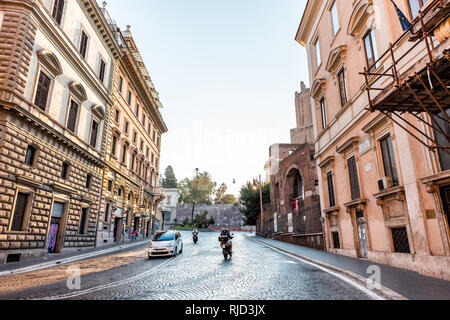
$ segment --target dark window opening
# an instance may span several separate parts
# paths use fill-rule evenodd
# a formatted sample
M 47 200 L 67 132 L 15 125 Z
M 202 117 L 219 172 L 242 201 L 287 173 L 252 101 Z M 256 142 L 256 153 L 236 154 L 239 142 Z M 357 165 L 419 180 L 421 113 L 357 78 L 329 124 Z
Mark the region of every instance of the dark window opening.
M 119 83 L 118 88 L 119 92 L 123 93 L 122 92 L 123 84 L 123 79 L 120 75 L 119 79 Z
M 81 33 L 80 49 L 79 53 L 80 52 L 83 58 L 87 58 L 86 57 L 88 42 L 88 38 L 87 34 L 83 31 Z
M 36 150 L 33 146 L 29 145 L 27 149 L 25 160 L 25 164 L 32 166 L 34 163 L 35 158 Z
M 378 58 L 377 55 L 377 51 L 374 39 L 373 30 L 369 30 L 367 34 L 364 37 L 365 52 L 366 56 L 367 68 L 371 71 L 375 71 L 372 69 L 376 68 L 375 62 Z
M 111 192 L 112 190 L 113 181 L 111 180 L 109 180 L 108 183 L 108 191 Z
M 341 104 L 342 107 L 346 105 L 348 100 L 347 96 L 347 92 L 346 85 L 344 69 L 343 69 L 339 72 L 338 76 L 339 88 L 340 92 Z
M 67 180 L 68 176 L 69 166 L 69 164 L 65 162 L 63 162 L 61 172 L 61 178 L 62 178 L 66 180 Z
M 11 226 L 11 231 L 23 231 L 24 220 L 26 213 L 29 199 L 30 195 L 25 193 L 19 192 L 17 196 L 15 210 L 14 209 L 14 214 Z
M 19 262 L 21 261 L 21 254 L 10 254 L 7 256 L 7 260 L 6 263 L 10 263 Z
M 383 164 L 386 176 L 392 178 L 392 183 L 393 181 L 394 186 L 397 186 L 399 181 L 398 182 L 398 177 L 396 168 L 396 164 L 393 150 L 392 139 L 390 136 L 389 136 L 381 140 L 380 141 L 381 150 L 382 152 Z
M 86 180 L 86 188 L 90 189 L 92 185 L 93 177 L 91 174 L 88 174 Z
M 50 88 L 51 79 L 45 73 L 41 72 L 39 77 L 36 94 L 35 99 L 35 105 L 39 107 L 41 110 L 45 111 L 47 104 L 48 97 Z
M 356 200 L 360 198 L 361 197 L 357 168 L 355 155 L 349 159 L 348 160 L 348 165 L 350 184 L 352 200 Z
M 98 123 L 95 121 L 92 122 L 91 138 L 90 145 L 94 148 L 95 148 L 97 144 L 98 130 Z
M 62 18 L 65 2 L 65 0 L 55 0 L 53 10 L 52 15 L 55 19 L 60 26 L 61 24 Z
M 404 226 L 404 228 L 395 228 L 391 229 L 393 242 L 394 246 L 394 252 L 399 253 L 410 253 L 409 239 L 408 238 L 407 230 Z
M 450 170 L 450 154 L 442 149 L 438 149 L 438 156 L 442 171 Z M 447 136 L 450 136 L 450 123 L 444 120 L 446 118 L 442 112 L 435 116 L 434 117 L 434 121 L 438 124 L 442 131 L 446 133 Z M 447 138 L 447 137 L 437 130 L 434 130 L 435 139 L 438 145 L 444 146 L 448 146 L 450 143 Z M 447 110 L 447 114 L 450 115 L 450 110 Z
M 78 112 L 79 105 L 75 102 L 72 100 L 70 105 L 68 119 L 67 126 L 68 130 L 69 130 L 75 133 L 76 129 L 77 116 Z
M 116 154 L 117 140 L 117 136 L 114 135 L 112 139 L 112 155 L 115 155 Z
M 87 208 L 83 208 L 81 211 L 80 219 L 80 223 L 78 233 L 81 234 L 87 234 L 88 224 L 88 217 L 89 209 Z
M 327 126 L 326 107 L 325 104 L 325 98 L 322 98 L 320 101 L 321 112 L 322 120 L 322 129 L 325 129 Z
M 105 75 L 106 64 L 102 59 L 100 62 L 100 67 L 99 78 L 103 83 Z
M 329 204 L 330 208 L 331 208 L 336 206 L 334 188 L 333 176 L 332 172 L 330 172 L 327 174 L 328 192 L 329 200 Z
M 332 232 L 333 242 L 333 248 L 335 249 L 339 249 L 341 248 L 340 245 L 339 233 L 337 232 Z

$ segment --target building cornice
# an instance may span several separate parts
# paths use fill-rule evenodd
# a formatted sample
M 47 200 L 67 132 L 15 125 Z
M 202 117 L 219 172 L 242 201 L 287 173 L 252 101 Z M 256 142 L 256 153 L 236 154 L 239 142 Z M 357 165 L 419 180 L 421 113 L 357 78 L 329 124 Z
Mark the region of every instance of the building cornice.
M 305 47 L 312 29 L 315 26 L 314 21 L 317 16 L 320 9 L 324 0 L 308 0 L 306 7 L 296 35 L 295 40 L 300 44 Z

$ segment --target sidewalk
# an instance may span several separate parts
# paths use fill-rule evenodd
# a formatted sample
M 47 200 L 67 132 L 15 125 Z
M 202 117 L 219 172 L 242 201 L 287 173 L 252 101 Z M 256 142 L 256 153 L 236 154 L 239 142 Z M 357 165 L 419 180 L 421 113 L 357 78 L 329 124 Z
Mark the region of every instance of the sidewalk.
M 39 258 L 26 260 L 24 261 L 0 265 L 0 278 L 5 276 L 27 272 L 29 272 L 65 264 L 72 262 L 86 259 L 116 252 L 129 248 L 135 247 L 146 244 L 151 238 L 146 239 L 139 239 L 135 241 L 128 241 L 124 243 L 108 245 L 94 248 L 89 248 L 79 251 L 64 252 L 57 254 L 49 254 Z
M 450 300 L 450 282 L 442 280 L 424 276 L 410 270 L 402 269 L 365 260 L 329 253 L 284 242 L 252 236 L 250 238 L 270 246 L 308 261 L 344 274 L 352 278 L 361 284 L 365 285 L 368 277 L 372 275 L 367 273 L 369 266 L 378 266 L 381 271 L 381 284 L 384 288 L 380 293 L 387 298 L 395 298 L 395 292 L 407 299 L 414 300 Z M 394 297 L 391 296 L 394 292 Z

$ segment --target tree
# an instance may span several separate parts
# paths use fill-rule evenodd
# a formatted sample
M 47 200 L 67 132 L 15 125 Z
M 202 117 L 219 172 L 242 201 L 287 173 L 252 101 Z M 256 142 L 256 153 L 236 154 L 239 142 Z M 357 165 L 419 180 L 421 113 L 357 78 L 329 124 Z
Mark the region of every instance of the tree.
M 172 166 L 169 165 L 166 169 L 164 175 L 165 176 L 162 180 L 162 182 L 161 184 L 163 188 L 177 188 L 177 180 L 173 170 Z
M 244 217 L 244 223 L 247 225 L 256 225 L 256 223 L 260 218 L 261 211 L 259 182 L 255 178 L 252 182 L 248 182 L 241 188 L 240 193 L 240 198 L 239 202 L 240 206 L 240 210 Z M 267 183 L 262 186 L 262 192 L 263 204 L 270 203 L 270 183 Z
M 201 214 L 197 215 L 194 219 L 193 223 L 195 227 L 201 229 L 205 229 L 209 227 L 210 225 L 214 225 L 215 223 L 215 219 L 212 217 L 208 218 L 207 215 L 208 215 L 208 211 L 206 210 Z
M 221 203 L 226 204 L 233 204 L 233 205 L 238 203 L 238 201 L 236 197 L 232 194 L 225 194 L 223 198 L 223 202 Z
M 178 185 L 180 191 L 179 202 L 183 203 L 212 204 L 212 196 L 215 190 L 216 184 L 212 179 L 208 172 L 201 172 L 196 168 L 196 175 L 191 179 L 187 178 L 181 181 Z
M 215 203 L 218 204 L 223 203 L 224 197 L 227 190 L 227 188 L 226 184 L 222 183 L 215 191 Z

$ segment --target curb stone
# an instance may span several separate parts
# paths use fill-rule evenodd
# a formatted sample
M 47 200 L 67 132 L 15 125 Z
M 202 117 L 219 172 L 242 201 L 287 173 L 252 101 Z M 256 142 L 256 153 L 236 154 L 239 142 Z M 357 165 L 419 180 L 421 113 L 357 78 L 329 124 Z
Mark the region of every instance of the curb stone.
M 367 286 L 367 281 L 368 279 L 362 276 L 348 270 L 342 269 L 332 265 L 327 264 L 323 262 L 316 260 L 310 258 L 287 250 L 264 242 L 256 239 L 253 237 L 253 241 L 263 244 L 281 251 L 295 256 L 307 261 L 321 266 L 341 274 L 345 276 L 354 280 L 361 285 Z M 380 289 L 372 288 L 369 290 L 389 300 L 410 300 L 405 297 L 389 288 L 380 284 Z

